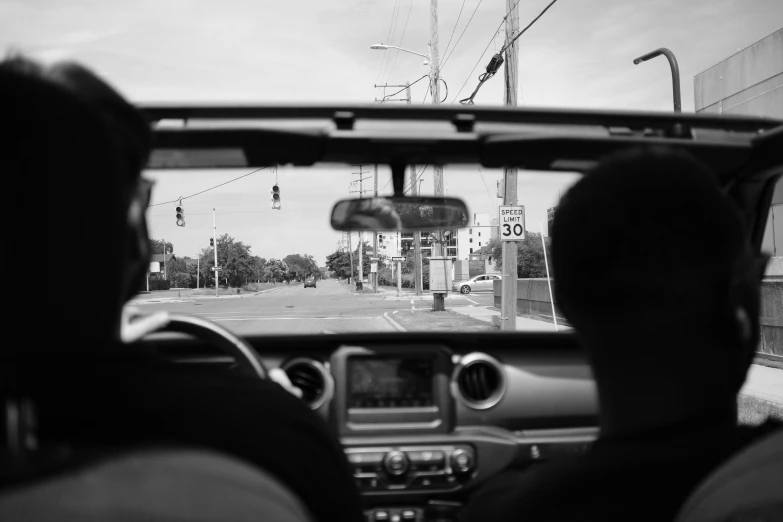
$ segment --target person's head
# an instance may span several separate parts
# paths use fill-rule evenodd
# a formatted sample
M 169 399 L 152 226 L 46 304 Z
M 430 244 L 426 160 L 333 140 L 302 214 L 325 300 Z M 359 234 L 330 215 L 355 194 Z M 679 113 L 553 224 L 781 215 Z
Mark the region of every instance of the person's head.
M 682 420 L 698 410 L 724 410 L 733 406 L 758 342 L 759 282 L 763 269 L 752 253 L 747 230 L 737 209 L 721 191 L 715 175 L 688 154 L 657 149 L 642 149 L 612 155 L 577 182 L 565 195 L 557 208 L 552 229 L 552 253 L 557 305 L 585 342 L 597 385 L 603 414 L 636 423 L 632 412 L 656 403 L 674 420 Z
M 3 155 L 15 195 L 14 214 L 19 217 L 11 249 L 16 259 L 47 259 L 38 280 L 29 279 L 22 290 L 35 291 L 43 281 L 51 281 L 58 291 L 48 289 L 44 294 L 49 303 L 47 320 L 70 329 L 84 340 L 107 341 L 118 339 L 120 313 L 125 302 L 141 288 L 149 261 L 149 250 L 145 213 L 150 186 L 139 176 L 150 152 L 151 132 L 145 119 L 110 86 L 86 68 L 74 63 L 63 63 L 45 67 L 22 57 L 12 57 L 0 63 L 3 111 L 12 115 L 4 120 L 5 136 L 12 136 Z

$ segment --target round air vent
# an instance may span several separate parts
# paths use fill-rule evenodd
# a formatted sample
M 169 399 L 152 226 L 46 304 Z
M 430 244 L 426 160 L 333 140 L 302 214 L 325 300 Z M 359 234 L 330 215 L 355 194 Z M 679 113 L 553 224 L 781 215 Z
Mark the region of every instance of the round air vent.
M 301 389 L 303 393 L 302 398 L 312 409 L 317 409 L 328 399 L 333 395 L 333 381 L 329 373 L 322 363 L 312 359 L 302 358 L 297 358 L 285 363 L 282 368 L 285 371 L 293 385 Z
M 505 391 L 505 375 L 502 365 L 496 360 L 490 356 L 482 353 L 472 353 L 461 358 L 455 370 L 452 382 L 452 392 L 466 405 L 475 409 L 485 409 L 490 408 L 499 402 Z

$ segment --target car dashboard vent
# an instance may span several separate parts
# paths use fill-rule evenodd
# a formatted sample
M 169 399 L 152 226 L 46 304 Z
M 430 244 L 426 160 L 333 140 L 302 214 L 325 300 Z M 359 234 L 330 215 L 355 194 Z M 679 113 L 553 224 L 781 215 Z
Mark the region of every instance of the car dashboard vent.
M 498 404 L 505 391 L 505 377 L 502 365 L 495 359 L 485 354 L 473 353 L 462 358 L 455 371 L 455 377 L 452 384 L 453 392 L 466 405 L 475 409 L 486 409 Z
M 306 402 L 311 409 L 317 409 L 328 399 L 333 387 L 331 377 L 325 367 L 320 362 L 310 359 L 298 358 L 286 363 L 283 368 L 292 384 L 296 387 L 302 390 L 302 400 Z

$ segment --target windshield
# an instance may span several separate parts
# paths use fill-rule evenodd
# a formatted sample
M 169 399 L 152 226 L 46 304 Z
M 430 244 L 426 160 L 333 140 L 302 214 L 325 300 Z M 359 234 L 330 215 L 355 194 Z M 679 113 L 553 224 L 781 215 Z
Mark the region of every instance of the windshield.
M 461 165 L 442 167 L 445 196 L 461 198 L 469 209 L 469 226 L 448 231 L 440 244 L 431 232 L 368 231 L 343 233 L 333 230 L 328 221 L 334 203 L 339 199 L 367 197 L 392 195 L 391 172 L 386 165 L 318 165 L 311 168 L 271 167 L 247 176 L 239 170 L 200 171 L 148 170 L 144 175 L 155 182 L 155 192 L 148 211 L 148 226 L 155 256 L 147 287 L 132 301 L 146 309 L 198 314 L 241 334 L 289 334 L 364 331 L 495 331 L 499 329 L 502 258 L 500 214 L 503 170 Z M 523 231 L 524 238 L 518 242 L 517 276 L 522 283 L 536 287 L 536 298 L 520 300 L 517 324 L 519 330 L 554 331 L 556 315 L 561 330 L 568 327 L 551 299 L 548 271 L 549 226 L 561 195 L 581 176 L 576 173 L 518 172 L 518 201 L 525 215 L 504 229 Z M 408 167 L 405 194 L 433 195 L 435 188 L 432 166 Z M 433 278 L 439 276 L 446 287 L 445 311 L 433 312 Z M 178 226 L 175 217 L 180 196 L 185 226 Z M 215 289 L 215 258 L 220 271 Z

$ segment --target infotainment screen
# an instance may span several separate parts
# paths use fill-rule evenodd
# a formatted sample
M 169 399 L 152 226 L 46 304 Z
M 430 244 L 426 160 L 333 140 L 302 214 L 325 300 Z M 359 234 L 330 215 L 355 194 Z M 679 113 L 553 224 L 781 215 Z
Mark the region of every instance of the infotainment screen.
M 434 359 L 419 357 L 398 358 L 386 357 L 354 357 L 347 360 L 350 386 L 348 396 L 348 408 L 385 408 L 426 407 L 434 405 Z

